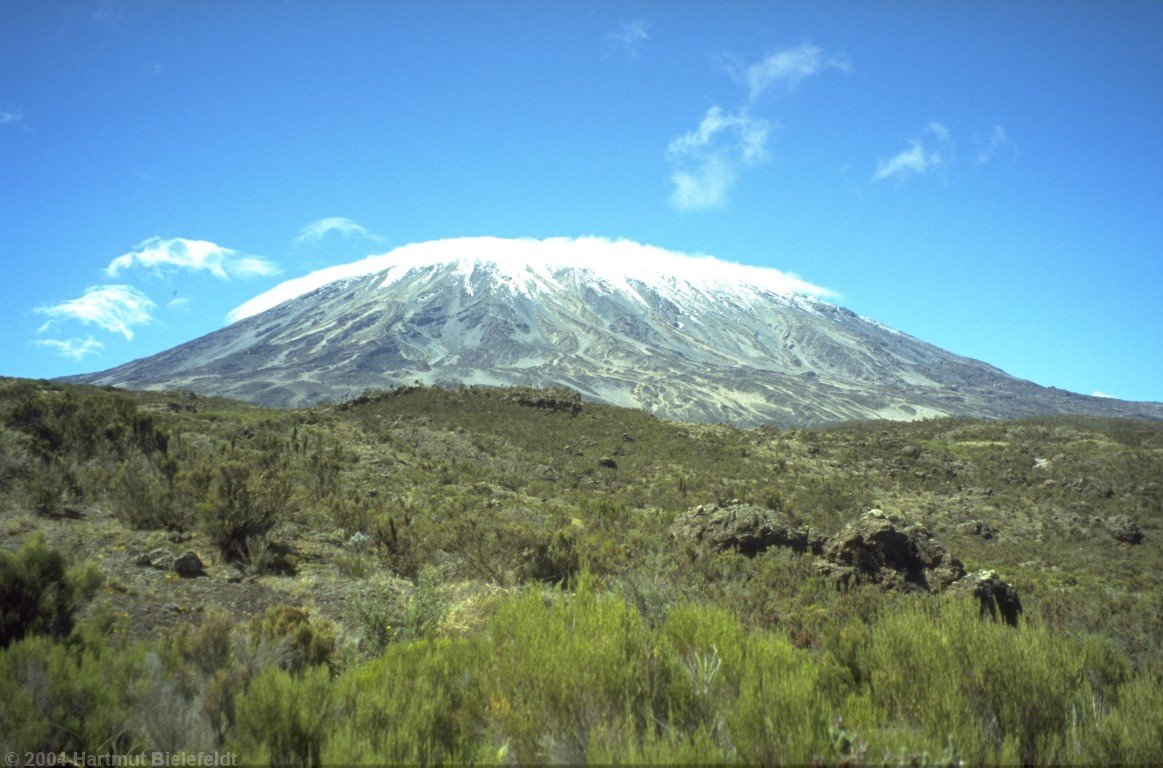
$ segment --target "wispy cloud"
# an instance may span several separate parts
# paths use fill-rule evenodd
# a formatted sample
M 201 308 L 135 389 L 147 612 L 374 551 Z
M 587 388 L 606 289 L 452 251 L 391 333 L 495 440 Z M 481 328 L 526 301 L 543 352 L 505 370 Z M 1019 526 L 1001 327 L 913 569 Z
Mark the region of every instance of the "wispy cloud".
M 781 86 L 792 92 L 803 81 L 828 69 L 835 69 L 845 72 L 851 71 L 851 64 L 844 55 L 826 55 L 823 49 L 810 43 L 804 43 L 798 46 L 780 49 L 761 60 L 746 67 L 742 73 L 742 77 L 749 90 L 749 97 L 753 102 L 772 86 Z
M 136 267 L 152 270 L 157 276 L 166 271 L 186 270 L 196 272 L 205 270 L 220 280 L 276 275 L 280 270 L 278 265 L 265 258 L 246 254 L 207 241 L 182 238 L 163 239 L 159 237 L 153 237 L 142 242 L 133 250 L 114 259 L 105 270 L 107 276 L 116 276 L 124 270 Z
M 921 137 L 911 140 L 909 148 L 905 149 L 888 159 L 879 159 L 872 181 L 880 181 L 895 177 L 899 178 L 911 174 L 922 175 L 943 164 L 944 159 L 940 151 L 932 148 L 932 139 L 941 147 L 951 146 L 951 139 L 948 129 L 940 122 L 932 121 L 926 127 Z
M 15 124 L 20 123 L 24 118 L 23 112 L 4 109 L 0 109 L 0 125 Z
M 301 244 L 320 241 L 329 234 L 334 233 L 344 237 L 360 237 L 380 243 L 386 239 L 349 218 L 343 217 L 327 217 L 315 221 L 305 226 L 294 240 L 295 244 Z
M 725 205 L 729 189 L 733 186 L 737 178 L 737 173 L 733 165 L 720 156 L 712 156 L 703 161 L 697 168 L 689 171 L 675 171 L 670 178 L 674 187 L 669 200 L 672 206 L 681 211 L 709 209 Z
M 977 164 L 983 164 L 996 158 L 998 151 L 1011 142 L 1006 133 L 1004 127 L 999 124 L 995 124 L 992 128 L 985 148 L 977 156 Z
M 604 35 L 603 39 L 608 49 L 617 50 L 631 57 L 638 55 L 639 44 L 651 38 L 648 33 L 649 24 L 643 20 L 634 20 L 632 21 L 619 21 L 619 28 Z
M 674 168 L 671 178 L 674 187 L 669 202 L 680 211 L 720 207 L 726 203 L 730 188 L 734 185 L 741 167 L 758 165 L 768 160 L 767 143 L 775 124 L 768 120 L 752 117 L 744 110 L 728 114 L 716 105 L 709 109 L 696 129 L 673 139 L 668 146 L 668 159 Z
M 78 361 L 91 354 L 97 354 L 104 348 L 104 344 L 90 336 L 84 339 L 37 339 L 33 342 L 39 346 L 47 347 L 56 351 L 58 355 Z
M 158 307 L 150 298 L 136 288 L 126 285 L 113 284 L 88 287 L 82 296 L 55 305 L 40 307 L 34 310 L 38 314 L 44 315 L 50 318 L 39 330 L 42 334 L 64 320 L 76 320 L 86 324 L 94 324 L 107 331 L 120 334 L 127 340 L 132 340 L 134 326 L 145 325 L 153 320 L 151 312 Z
M 1097 390 L 1091 393 L 1092 397 L 1108 399 L 1119 399 L 1114 395 L 1108 394 Z

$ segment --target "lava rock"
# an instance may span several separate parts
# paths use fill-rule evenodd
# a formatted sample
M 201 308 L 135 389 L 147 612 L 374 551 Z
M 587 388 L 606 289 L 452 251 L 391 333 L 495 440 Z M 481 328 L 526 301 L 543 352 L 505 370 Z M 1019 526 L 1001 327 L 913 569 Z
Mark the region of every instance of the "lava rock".
M 522 406 L 531 407 L 577 415 L 582 409 L 581 395 L 578 391 L 562 387 L 556 387 L 544 389 L 520 387 L 510 389 L 500 398 L 504 401 L 515 403 Z
M 773 546 L 787 547 L 799 552 L 810 551 L 818 555 L 823 548 L 824 538 L 807 526 L 793 526 L 785 516 L 767 509 L 734 500 L 721 507 L 714 504 L 694 506 L 678 517 L 672 525 L 671 532 L 675 538 L 702 543 L 717 551 L 734 550 L 751 557 Z
M 163 548 L 155 548 L 147 553 L 143 553 L 139 555 L 134 559 L 134 563 L 139 566 L 155 568 L 161 570 L 168 570 L 173 566 L 174 556 L 171 552 Z
M 979 520 L 970 520 L 960 526 L 961 532 L 969 536 L 976 536 L 986 540 L 992 540 L 996 538 L 998 534 L 998 529 L 994 526 L 986 522 Z
M 205 575 L 204 565 L 196 553 L 188 551 L 173 560 L 173 569 L 180 577 L 187 578 Z
M 878 583 L 887 588 L 921 589 L 937 593 L 966 574 L 962 563 L 954 557 L 920 523 L 906 526 L 900 516 L 873 509 L 848 525 L 826 542 L 816 567 L 821 573 L 841 586 L 851 586 L 857 583 Z
M 1134 545 L 1142 543 L 1143 533 L 1137 523 L 1128 515 L 1116 515 L 1106 520 L 1106 528 L 1114 538 L 1118 541 Z

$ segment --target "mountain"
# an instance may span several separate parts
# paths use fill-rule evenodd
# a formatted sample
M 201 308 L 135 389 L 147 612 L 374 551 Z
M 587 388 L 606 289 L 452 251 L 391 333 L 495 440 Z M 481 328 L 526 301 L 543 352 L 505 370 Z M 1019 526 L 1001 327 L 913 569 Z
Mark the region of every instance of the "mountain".
M 411 384 L 566 385 L 594 400 L 643 409 L 677 420 L 802 426 L 851 419 L 910 419 L 948 415 L 1003 417 L 1063 413 L 1163 418 L 1163 406 L 1083 396 L 1017 379 L 982 362 L 955 355 L 825 301 L 828 292 L 783 272 L 672 252 L 632 242 L 596 238 L 529 240 L 462 238 L 413 244 L 286 282 L 236 309 L 225 328 L 151 357 L 70 380 L 137 389 L 182 388 L 282 407 L 350 398 L 367 389 Z

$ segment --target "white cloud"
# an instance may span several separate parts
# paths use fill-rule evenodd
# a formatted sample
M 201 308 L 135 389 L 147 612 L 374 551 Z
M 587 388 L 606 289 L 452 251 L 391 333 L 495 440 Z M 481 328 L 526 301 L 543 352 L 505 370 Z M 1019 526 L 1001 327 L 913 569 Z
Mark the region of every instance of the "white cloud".
M 675 168 L 670 179 L 675 186 L 669 199 L 672 205 L 679 210 L 692 210 L 719 207 L 726 203 L 729 190 L 735 183 L 740 167 L 758 165 L 768 160 L 767 141 L 775 124 L 767 120 L 752 117 L 744 110 L 734 113 L 725 113 L 719 106 L 713 106 L 707 112 L 696 129 L 673 139 L 668 146 L 668 159 Z
M 877 169 L 873 177 L 876 182 L 895 176 L 902 176 L 910 173 L 923 174 L 930 169 L 942 163 L 942 159 L 939 153 L 927 151 L 920 142 L 914 141 L 909 149 L 903 151 L 888 160 L 878 160 Z
M 922 175 L 944 163 L 944 158 L 940 152 L 926 145 L 925 135 L 932 135 L 941 147 L 949 147 L 952 143 L 949 131 L 944 124 L 937 121 L 931 121 L 922 132 L 922 137 L 911 140 L 909 148 L 901 151 L 891 158 L 878 160 L 877 168 L 873 176 L 873 181 L 880 181 L 893 177 L 901 177 L 911 174 Z
M 1096 390 L 1090 395 L 1093 397 L 1109 399 L 1118 399 L 1117 396 L 1109 394 Z
M 986 147 L 977 155 L 977 164 L 983 164 L 994 159 L 1001 148 L 1011 142 L 1010 141 L 1003 126 L 996 124 L 992 127 Z
M 163 239 L 159 237 L 153 237 L 142 242 L 133 250 L 114 259 L 105 270 L 107 276 L 116 276 L 122 271 L 136 266 L 151 270 L 158 275 L 167 270 L 207 271 L 218 279 L 245 278 L 278 274 L 280 270 L 276 263 L 262 257 L 249 255 L 207 241 L 182 238 Z
M 104 348 L 104 344 L 90 336 L 85 339 L 37 339 L 34 343 L 39 346 L 47 347 L 55 350 L 60 356 L 69 358 L 78 361 L 90 354 L 96 354 Z
M 649 26 L 645 20 L 636 20 L 628 22 L 619 21 L 619 28 L 604 35 L 603 40 L 609 48 L 620 50 L 628 56 L 636 56 L 638 52 L 638 44 L 650 38 L 647 30 Z
M 157 308 L 156 304 L 139 290 L 131 286 L 114 284 L 89 287 L 80 297 L 56 305 L 36 308 L 35 312 L 50 318 L 38 331 L 42 333 L 64 320 L 78 320 L 85 324 L 94 324 L 110 332 L 119 333 L 128 340 L 133 339 L 133 326 L 146 324 L 152 321 L 151 311 Z
M 851 65 L 843 55 L 825 56 L 823 49 L 809 43 L 804 43 L 799 46 L 781 49 L 758 62 L 748 66 L 742 76 L 748 87 L 752 102 L 773 85 L 781 85 L 790 91 L 795 89 L 802 81 L 827 69 L 834 68 L 844 72 L 851 72 Z
M 700 166 L 692 171 L 676 171 L 671 177 L 674 188 L 669 198 L 670 204 L 680 211 L 709 209 L 725 205 L 728 191 L 735 182 L 737 174 L 733 166 L 720 156 L 713 156 L 704 160 Z
M 673 157 L 696 156 L 714 145 L 716 136 L 727 130 L 737 131 L 737 146 L 740 155 L 746 162 L 757 163 L 767 160 L 766 143 L 773 124 L 767 120 L 750 117 L 744 110 L 734 114 L 724 113 L 719 106 L 713 106 L 708 111 L 696 129 L 672 140 L 668 147 L 668 153 Z
M 925 132 L 932 134 L 941 142 L 950 142 L 951 140 L 950 134 L 946 126 L 942 123 L 938 121 L 931 121 L 926 127 Z
M 24 118 L 24 113 L 17 111 L 11 111 L 4 109 L 0 109 L 0 125 L 7 124 L 12 124 L 21 122 Z
M 383 241 L 384 239 L 351 219 L 344 217 L 327 217 L 315 221 L 305 226 L 294 240 L 296 244 L 320 241 L 330 233 L 335 233 L 344 237 L 350 237 L 355 236 L 378 242 Z

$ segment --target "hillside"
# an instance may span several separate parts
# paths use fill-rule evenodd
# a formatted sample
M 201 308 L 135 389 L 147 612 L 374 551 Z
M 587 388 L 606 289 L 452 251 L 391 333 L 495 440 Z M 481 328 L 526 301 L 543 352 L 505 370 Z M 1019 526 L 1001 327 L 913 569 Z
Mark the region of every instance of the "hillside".
M 181 392 L 129 393 L 40 382 L 0 380 L 0 560 L 6 611 L 30 591 L 40 595 L 22 625 L 3 624 L 0 672 L 0 748 L 112 752 L 230 750 L 247 762 L 839 762 L 1101 763 L 1163 760 L 1163 576 L 1163 426 L 1152 422 L 1075 417 L 851 423 L 816 429 L 752 429 L 664 421 L 639 411 L 584 402 L 571 390 L 409 387 L 311 409 L 276 410 Z M 839 582 L 820 563 L 875 507 L 884 526 L 916 523 L 970 573 L 992 569 L 1018 592 L 1023 610 L 1017 627 L 980 617 L 971 599 L 890 575 Z M 820 544 L 723 547 L 682 536 L 682 525 L 720 511 L 778 524 Z M 196 554 L 201 574 L 180 576 L 185 553 Z

